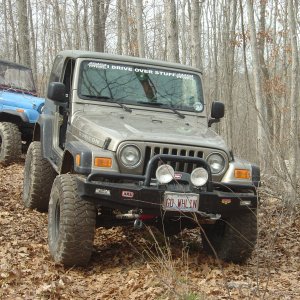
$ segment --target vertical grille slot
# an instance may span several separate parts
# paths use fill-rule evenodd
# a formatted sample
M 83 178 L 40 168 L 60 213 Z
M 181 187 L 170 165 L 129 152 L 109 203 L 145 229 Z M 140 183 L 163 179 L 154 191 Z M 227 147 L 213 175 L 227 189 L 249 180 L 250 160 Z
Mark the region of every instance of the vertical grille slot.
M 195 168 L 195 164 L 189 163 L 187 168 L 187 172 L 190 173 L 191 173 L 194 168 Z M 195 157 L 195 152 L 194 150 L 190 150 L 189 153 L 189 155 L 187 156 L 191 157 Z
M 185 169 L 187 168 L 187 164 L 182 162 L 179 163 L 179 168 L 175 170 L 177 171 L 186 172 Z M 185 149 L 181 149 L 179 153 L 180 156 L 184 156 L 185 158 L 186 154 L 186 150 Z

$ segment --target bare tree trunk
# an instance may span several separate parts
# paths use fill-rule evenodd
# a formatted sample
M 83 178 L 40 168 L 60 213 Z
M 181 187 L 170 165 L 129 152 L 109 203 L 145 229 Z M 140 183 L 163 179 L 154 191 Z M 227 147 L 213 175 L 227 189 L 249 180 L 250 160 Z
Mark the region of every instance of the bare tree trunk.
M 110 3 L 110 0 L 92 0 L 93 10 L 93 14 L 94 20 L 93 19 L 94 34 L 94 50 L 100 52 L 104 52 L 105 44 L 106 36 L 105 38 L 106 25 L 106 21 L 109 7 Z
M 28 18 L 27 13 L 27 0 L 19 0 L 18 3 L 18 16 L 19 24 L 18 28 L 19 44 L 19 55 L 20 61 L 21 63 L 30 67 L 31 65 L 30 43 L 29 34 Z
M 144 33 L 143 24 L 143 0 L 136 0 L 136 11 L 137 29 L 138 48 L 140 58 L 141 57 L 145 57 Z
M 164 60 L 168 59 L 167 58 L 167 49 L 166 42 L 167 44 L 166 38 L 164 32 L 164 21 L 162 16 L 163 14 L 161 10 L 159 9 L 158 8 L 158 13 L 155 12 L 155 22 L 156 20 L 155 32 L 156 50 L 156 58 Z
M 255 99 L 252 90 L 250 82 L 249 73 L 247 64 L 246 41 L 247 38 L 244 23 L 245 25 L 244 18 L 244 12 L 242 0 L 239 0 L 239 4 L 241 20 L 240 20 L 242 32 L 243 56 L 243 60 L 245 71 L 245 79 L 246 85 L 244 86 L 248 87 L 249 94 L 252 101 L 255 102 Z M 249 129 L 250 127 L 249 112 L 249 108 L 248 101 L 246 101 L 246 115 L 247 117 L 245 121 L 246 123 L 246 128 Z M 255 157 L 257 157 L 257 147 L 255 147 Z
M 258 39 L 257 43 L 258 49 L 259 63 L 261 70 L 263 86 L 262 90 L 264 98 L 263 100 L 266 104 L 265 109 L 266 107 L 266 118 L 267 116 L 266 125 L 269 127 L 264 129 L 270 131 L 268 132 L 273 132 L 273 99 L 271 92 L 268 87 L 270 80 L 270 75 L 265 59 L 265 52 L 266 28 L 266 9 L 267 1 L 260 1 L 260 16 L 259 20 Z
M 201 67 L 200 52 L 200 37 L 199 26 L 200 6 L 200 0 L 192 0 L 191 3 L 192 10 L 191 19 L 191 29 L 192 35 L 191 33 L 192 39 L 192 66 L 199 68 Z
M 298 133 L 298 109 L 300 104 L 299 97 L 299 58 L 297 40 L 297 36 L 296 19 L 294 9 L 294 5 L 293 0 L 288 0 L 288 18 L 289 28 L 291 43 L 292 59 L 291 78 L 291 93 L 290 97 L 291 113 L 291 129 L 290 142 L 291 146 L 290 155 L 290 167 L 291 179 L 290 198 L 290 202 L 294 204 L 297 202 L 297 196 L 296 192 L 297 186 L 296 174 L 297 170 L 298 150 L 298 139 L 297 141 Z
M 213 59 L 214 79 L 214 85 L 213 94 L 214 100 L 217 100 L 219 96 L 219 78 L 218 59 L 218 54 L 217 35 L 217 20 L 216 7 L 216 3 L 217 2 L 213 1 L 213 19 L 212 24 L 213 22 L 213 29 L 212 27 L 213 33 Z
M 234 114 L 233 91 L 234 62 L 235 49 L 236 41 L 236 33 L 235 31 L 237 19 L 237 0 L 233 0 L 230 2 L 226 2 L 226 8 L 224 8 L 224 22 L 226 22 L 223 27 L 224 27 L 223 42 L 224 46 L 223 57 L 223 81 L 225 84 L 224 89 L 225 95 L 225 99 L 228 107 L 227 112 L 227 120 L 226 125 L 227 140 L 230 147 L 233 147 L 234 144 L 233 139 L 234 135 L 233 126 Z
M 127 0 L 121 0 L 121 4 L 122 20 L 122 54 L 129 55 L 129 42 L 130 38 L 129 29 L 128 17 L 127 6 Z
M 138 38 L 136 24 L 136 17 L 133 16 L 136 14 L 136 7 L 137 6 L 133 5 L 133 0 L 127 0 L 127 9 L 128 23 L 129 25 L 128 29 L 129 33 L 129 55 L 134 56 L 139 56 Z
M 122 3 L 121 5 L 122 0 L 117 0 L 117 8 L 116 6 L 117 12 L 117 54 L 121 55 L 122 53 Z
M 83 0 L 83 11 L 84 9 L 83 16 L 83 21 L 84 39 L 84 48 L 87 50 L 91 49 L 90 48 L 90 43 L 88 21 L 88 0 Z
M 167 59 L 170 61 L 175 62 L 179 62 L 179 57 L 178 36 L 178 28 L 176 16 L 176 9 L 175 0 L 164 0 L 165 12 L 166 33 L 167 37 Z
M 5 45 L 4 49 L 5 53 L 6 54 L 8 59 L 10 59 L 9 45 L 9 41 L 8 26 L 8 18 L 7 9 L 6 0 L 4 0 L 3 6 L 4 8 L 3 14 L 4 16 L 4 27 L 5 41 Z
M 81 29 L 80 22 L 81 24 L 80 15 L 78 2 L 77 0 L 73 0 L 74 6 L 74 16 L 73 21 L 74 23 L 73 27 L 75 32 L 74 35 L 74 48 L 76 49 L 80 49 L 81 39 Z
M 37 78 L 37 61 L 36 59 L 37 55 L 36 42 L 34 28 L 33 24 L 32 11 L 31 5 L 30 1 L 28 1 L 29 21 L 30 25 L 31 39 L 32 64 L 34 78 L 35 82 Z
M 54 4 L 54 12 L 55 18 L 54 22 L 55 36 L 55 45 L 56 47 L 55 52 L 61 51 L 62 49 L 62 44 L 61 27 L 61 17 L 59 5 L 58 0 L 55 0 Z
M 92 0 L 93 10 L 93 23 L 94 31 L 93 29 L 94 45 L 94 51 L 96 51 L 103 52 L 104 48 L 103 40 L 102 31 L 100 27 L 100 1 L 102 0 Z
M 286 125 L 286 108 L 285 110 L 286 104 L 287 95 L 286 91 L 285 91 L 281 98 L 281 103 L 280 108 L 281 112 L 280 121 L 279 141 L 282 148 L 282 152 L 284 153 L 286 149 L 285 134 L 287 126 Z M 287 85 L 286 79 L 287 79 L 287 52 L 283 51 L 282 67 L 283 71 L 282 78 L 284 78 L 285 82 L 283 82 Z M 283 27 L 287 28 L 287 22 L 288 24 L 287 15 L 288 15 L 287 11 L 288 7 L 285 7 L 285 13 L 284 22 L 285 26 Z M 287 50 L 287 40 L 285 37 L 283 44 L 283 48 Z
M 259 65 L 259 60 L 258 49 L 255 24 L 254 18 L 253 1 L 251 0 L 247 0 L 247 6 L 249 26 L 252 57 L 253 65 L 253 74 L 254 80 L 255 94 L 257 114 L 258 131 L 257 138 L 257 145 L 260 161 L 261 166 L 264 167 L 263 164 L 265 155 L 266 143 L 267 143 L 265 131 L 266 127 L 265 121 L 266 119 L 265 108 L 263 102 L 262 95 L 262 91 L 261 80 L 262 78 Z
M 185 13 L 186 5 L 186 0 L 183 0 L 182 6 L 181 17 L 181 41 L 182 59 L 182 63 L 185 64 L 186 64 L 187 53 L 186 38 L 186 17 Z

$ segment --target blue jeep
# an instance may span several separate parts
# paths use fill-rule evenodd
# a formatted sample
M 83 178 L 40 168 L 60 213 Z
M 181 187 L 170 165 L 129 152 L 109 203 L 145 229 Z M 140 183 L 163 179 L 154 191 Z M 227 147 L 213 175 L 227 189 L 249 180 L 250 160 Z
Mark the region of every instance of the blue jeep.
M 44 99 L 37 97 L 31 69 L 22 65 L 2 60 L 0 60 L 0 164 L 7 165 L 15 161 L 22 154 L 22 149 L 26 149 L 32 139 L 34 125 L 38 118 L 44 104 Z

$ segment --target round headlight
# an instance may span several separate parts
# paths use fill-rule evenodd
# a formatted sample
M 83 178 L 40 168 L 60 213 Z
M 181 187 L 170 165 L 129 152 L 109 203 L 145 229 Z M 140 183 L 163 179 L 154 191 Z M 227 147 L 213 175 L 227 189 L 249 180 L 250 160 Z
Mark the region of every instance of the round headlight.
M 127 145 L 129 146 L 125 146 L 121 151 L 120 156 L 121 161 L 123 165 L 129 168 L 133 168 L 137 166 L 140 163 L 141 159 L 141 153 L 139 149 L 135 146 L 131 145 Z
M 200 167 L 195 169 L 194 169 L 191 174 L 191 181 L 193 185 L 197 186 L 201 186 L 205 185 L 208 180 L 208 173 L 204 168 Z
M 162 164 L 164 165 L 159 166 L 156 171 L 156 177 L 160 184 L 166 184 L 172 181 L 173 180 L 175 171 L 174 170 L 172 166 L 166 164 Z
M 42 103 L 42 105 L 41 103 L 37 109 L 38 112 L 41 113 L 43 112 L 44 107 L 44 103 Z
M 215 153 L 212 154 L 208 156 L 207 161 L 210 166 L 212 174 L 216 174 L 220 173 L 224 170 L 225 166 L 225 161 L 224 157 L 221 154 Z

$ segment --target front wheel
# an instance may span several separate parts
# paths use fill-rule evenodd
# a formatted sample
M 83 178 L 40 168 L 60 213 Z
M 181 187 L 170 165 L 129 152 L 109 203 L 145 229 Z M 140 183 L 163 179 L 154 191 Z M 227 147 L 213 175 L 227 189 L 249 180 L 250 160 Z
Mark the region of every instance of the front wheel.
M 67 266 L 84 266 L 89 262 L 92 252 L 96 220 L 96 210 L 93 203 L 79 196 L 77 189 L 76 175 L 67 174 L 57 176 L 53 184 L 50 197 L 48 220 L 48 242 L 51 256 L 53 257 L 56 262 L 61 263 Z
M 56 173 L 49 162 L 43 157 L 41 143 L 34 140 L 30 145 L 28 149 L 25 161 L 24 173 L 23 194 L 23 203 L 26 208 L 36 209 L 41 212 L 45 212 L 49 210 L 48 209 L 49 200 L 52 184 L 56 176 Z
M 251 211 L 251 212 L 240 215 L 233 216 L 225 220 L 220 220 L 212 225 L 202 225 L 203 233 L 201 229 L 203 249 L 209 254 L 214 254 L 213 248 L 219 258 L 225 261 L 230 261 L 236 263 L 242 263 L 251 256 L 253 250 L 256 244 L 257 238 L 257 222 L 256 211 Z
M 14 162 L 20 158 L 21 154 L 21 149 L 22 145 L 21 134 L 19 129 L 17 125 L 9 122 L 0 122 L 0 163 L 5 166 L 10 164 Z

